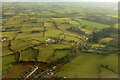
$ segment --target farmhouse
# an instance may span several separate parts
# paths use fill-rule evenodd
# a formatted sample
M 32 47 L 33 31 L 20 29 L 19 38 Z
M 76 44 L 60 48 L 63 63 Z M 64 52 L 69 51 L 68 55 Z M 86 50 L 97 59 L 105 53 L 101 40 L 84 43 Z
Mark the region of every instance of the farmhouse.
M 2 37 L 2 42 L 7 40 L 9 38 L 7 37 Z

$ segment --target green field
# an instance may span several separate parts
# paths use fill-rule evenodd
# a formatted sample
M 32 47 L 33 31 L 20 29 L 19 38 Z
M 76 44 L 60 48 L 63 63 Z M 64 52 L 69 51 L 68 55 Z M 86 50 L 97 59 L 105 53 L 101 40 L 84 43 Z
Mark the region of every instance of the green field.
M 50 58 L 51 63 L 53 61 L 55 61 L 64 57 L 69 54 L 69 50 L 65 50 L 63 51 L 56 51 L 58 52 L 54 53 L 54 56 Z
M 20 51 L 25 49 L 34 45 L 38 44 L 40 43 L 34 40 L 30 41 L 25 40 L 27 41 L 19 40 L 14 40 L 12 41 L 11 42 L 11 49 L 13 49 L 15 51 Z M 18 47 L 18 45 L 19 45 L 19 46 Z
M 14 53 L 14 52 L 10 50 L 9 45 L 9 41 L 6 41 L 2 43 L 2 56 L 4 56 Z
M 73 77 L 78 78 L 98 78 L 99 76 L 100 75 L 105 74 L 107 75 L 108 73 L 108 76 L 103 76 L 103 78 L 107 77 L 108 79 L 109 77 L 113 78 L 117 77 L 117 74 L 115 75 L 116 74 L 110 71 L 104 71 L 104 72 L 102 71 L 99 75 L 100 64 L 109 65 L 109 67 L 117 71 L 118 69 L 118 59 L 116 54 L 115 54 L 108 56 L 104 57 L 100 55 L 95 55 L 89 54 L 79 53 L 81 54 L 69 63 L 66 64 L 59 69 L 58 68 L 58 73 L 57 71 L 56 75 L 59 76 L 70 78 L 75 78 Z M 109 63 L 110 61 L 110 65 Z
M 88 26 L 86 27 L 96 29 L 100 30 L 105 28 L 109 28 L 111 26 L 107 25 L 94 22 L 81 19 L 74 19 L 78 21 L 83 25 Z
M 6 56 L 2 58 L 2 73 L 4 76 L 7 72 L 8 73 L 12 66 L 12 64 L 14 61 L 14 55 L 9 55 L 11 56 Z
M 55 54 L 55 49 L 69 48 L 71 47 L 69 45 L 61 44 L 47 44 L 49 45 L 44 45 L 37 47 L 35 47 L 35 49 L 39 49 L 39 53 L 37 59 L 38 57 L 38 61 L 43 61 L 47 62 L 48 61 L 49 63 L 49 58 L 50 60 L 51 56 Z M 46 55 L 46 56 L 45 57 L 45 55 Z
M 37 59 L 38 51 L 31 48 L 29 48 L 25 50 L 20 53 L 20 60 L 25 61 L 35 61 Z

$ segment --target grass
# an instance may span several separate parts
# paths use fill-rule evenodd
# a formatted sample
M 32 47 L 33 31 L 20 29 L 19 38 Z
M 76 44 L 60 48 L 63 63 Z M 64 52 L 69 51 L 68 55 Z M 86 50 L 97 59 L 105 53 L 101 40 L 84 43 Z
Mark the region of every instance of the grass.
M 90 34 L 91 33 L 95 31 L 93 29 L 81 28 L 80 30 L 82 31 Z
M 52 37 L 58 37 L 62 32 L 63 31 L 57 30 L 47 30 L 45 34 L 45 36 Z
M 42 22 L 51 21 L 51 19 L 49 18 L 40 18 L 39 17 L 38 22 Z
M 57 23 L 64 23 L 65 21 L 69 21 L 71 19 L 69 18 L 53 18 L 51 19 Z
M 10 67 L 11 69 L 10 64 L 11 66 L 14 61 L 14 55 L 11 55 L 9 56 L 2 57 L 2 73 L 3 75 L 6 74 L 6 71 L 9 72 Z
M 39 54 L 37 58 L 38 58 L 38 61 L 50 62 L 47 60 L 56 52 L 53 50 L 57 49 L 68 48 L 72 47 L 71 46 L 63 44 L 49 44 L 47 45 L 42 45 L 38 47 L 35 47 L 35 49 L 39 49 Z
M 80 25 L 78 22 L 74 21 L 69 21 L 69 23 L 76 27 L 76 26 Z
M 95 44 L 91 46 L 96 47 L 100 47 L 105 48 L 107 46 L 100 44 Z
M 15 32 L 2 32 L 2 37 L 8 37 L 9 40 L 12 40 L 16 35 L 18 31 L 13 31 Z
M 25 61 L 35 61 L 37 59 L 38 51 L 31 48 L 29 48 L 25 50 L 20 53 L 20 60 Z
M 69 54 L 68 52 L 70 51 L 65 51 L 67 50 L 63 51 L 60 51 L 56 52 L 54 57 L 51 57 L 50 59 L 51 63 L 53 61 L 55 61 L 62 58 L 63 57 L 64 57 Z
M 115 23 L 114 28 L 118 29 L 119 28 L 119 24 L 120 23 L 116 24 Z
M 39 53 L 37 59 L 38 57 L 38 61 L 48 62 L 48 58 L 52 55 L 53 55 L 54 51 L 55 50 L 50 47 L 52 46 L 49 46 L 45 47 L 37 47 L 38 50 L 39 48 Z
M 69 29 L 67 28 L 73 27 L 71 25 L 67 24 L 60 24 L 59 26 L 58 24 L 58 28 L 62 30 Z
M 94 22 L 81 19 L 75 19 L 78 21 L 83 25 L 85 25 L 89 28 L 96 29 L 102 30 L 100 29 L 108 28 L 111 26 L 107 25 Z
M 6 41 L 2 42 L 2 56 L 5 56 L 13 53 L 9 48 L 8 44 L 9 46 L 9 41 Z
M 103 68 L 100 74 L 100 77 L 103 78 L 117 78 L 118 77 L 117 74 L 111 71 L 104 68 Z
M 107 37 L 108 38 L 104 38 L 99 41 L 101 43 L 108 43 L 113 40 L 113 38 Z
M 79 41 L 81 39 L 69 36 L 66 35 L 64 39 L 68 41 L 70 40 Z
M 20 39 L 24 40 L 25 39 L 30 39 L 28 40 L 32 39 L 31 40 L 35 38 L 38 38 L 43 36 L 43 33 L 42 32 L 38 33 L 34 33 L 30 32 L 31 33 L 22 33 L 17 35 L 16 39 Z
M 44 25 L 46 28 L 50 30 L 51 29 L 56 29 L 55 25 L 51 22 L 45 22 Z
M 106 15 L 109 16 L 116 18 L 120 18 L 118 15 Z
M 98 78 L 99 76 L 99 74 L 100 64 L 104 64 L 105 66 L 105 64 L 111 66 L 109 67 L 115 70 L 117 70 L 118 66 L 117 57 L 115 54 L 105 57 L 105 56 L 90 54 L 82 54 L 81 52 L 81 54 L 69 63 L 66 64 L 59 69 L 58 70 L 57 74 L 55 75 L 69 78 Z M 112 78 L 110 77 L 114 78 L 114 76 L 109 77 Z M 107 74 L 110 72 L 106 73 Z M 112 75 L 111 73 L 110 75 Z
M 14 15 L 16 13 L 4 13 L 4 15 Z
M 84 36 L 73 32 L 65 31 L 65 33 L 63 34 L 75 37 L 77 37 Z
M 12 40 L 11 43 L 11 48 L 15 51 L 20 51 L 32 46 L 38 44 L 39 42 L 32 40 L 34 41 L 29 41 L 25 40 L 27 41 L 17 40 Z M 18 47 L 18 45 L 19 45 L 19 46 Z

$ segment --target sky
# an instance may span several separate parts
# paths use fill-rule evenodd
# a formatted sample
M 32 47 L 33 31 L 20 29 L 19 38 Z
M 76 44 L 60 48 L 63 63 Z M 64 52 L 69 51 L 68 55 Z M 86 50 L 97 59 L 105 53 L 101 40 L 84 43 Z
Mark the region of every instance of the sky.
M 2 0 L 3 3 L 4 2 L 82 2 L 86 1 L 93 2 L 119 2 L 120 0 Z M 0 0 L 0 1 L 1 1 L 1 0 Z

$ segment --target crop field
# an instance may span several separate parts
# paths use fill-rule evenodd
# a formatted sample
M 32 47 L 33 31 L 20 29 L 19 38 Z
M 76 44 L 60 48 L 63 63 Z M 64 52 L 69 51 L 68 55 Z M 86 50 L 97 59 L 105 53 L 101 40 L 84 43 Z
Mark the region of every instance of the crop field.
M 43 3 L 11 3 L 13 2 L 7 3 L 3 2 L 2 9 L 3 9 L 2 14 L 3 12 L 2 19 L 2 30 L 1 28 L 2 36 L 2 55 L 0 55 L 2 58 L 2 68 L 3 78 L 18 78 L 27 71 L 32 67 L 31 71 L 33 71 L 34 73 L 28 77 L 42 78 L 65 78 L 63 77 L 70 78 L 116 78 L 118 73 L 118 57 L 117 53 L 118 49 L 118 39 L 117 35 L 119 30 L 117 21 L 118 17 L 116 16 L 117 12 L 116 10 L 111 10 L 112 4 L 108 3 L 110 5 L 110 9 L 105 8 L 105 9 L 97 5 L 106 6 L 107 3 L 103 4 L 99 3 L 89 3 L 91 4 L 85 3 L 86 4 L 80 3 Z M 38 67 L 38 70 L 34 72 L 34 67 Z M 41 74 L 37 71 L 42 71 L 44 72 Z M 26 75 L 30 75 L 27 72 Z
M 96 29 L 100 30 L 105 28 L 109 28 L 111 26 L 107 25 L 94 22 L 81 19 L 74 19 L 78 21 L 83 25 L 88 26 L 86 27 Z

